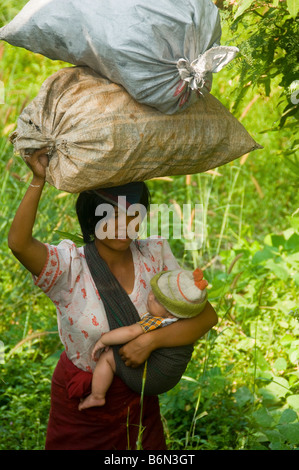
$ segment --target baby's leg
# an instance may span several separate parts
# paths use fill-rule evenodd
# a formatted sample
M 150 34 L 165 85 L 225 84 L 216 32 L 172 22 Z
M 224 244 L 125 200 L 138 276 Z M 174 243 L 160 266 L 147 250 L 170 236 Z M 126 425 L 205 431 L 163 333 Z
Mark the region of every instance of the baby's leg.
M 93 374 L 92 385 L 92 390 L 91 394 L 84 399 L 79 405 L 79 410 L 81 410 L 92 407 L 101 406 L 105 405 L 105 395 L 113 380 L 115 371 L 115 363 L 113 353 L 113 349 L 111 348 L 106 352 L 102 352 L 96 366 Z

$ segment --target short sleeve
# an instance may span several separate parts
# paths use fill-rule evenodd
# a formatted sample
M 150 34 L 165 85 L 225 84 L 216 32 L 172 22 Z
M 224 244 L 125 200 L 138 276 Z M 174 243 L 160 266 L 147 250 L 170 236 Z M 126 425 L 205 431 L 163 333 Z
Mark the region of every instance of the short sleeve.
M 180 269 L 180 266 L 177 260 L 173 254 L 171 250 L 170 246 L 167 240 L 166 239 L 162 239 L 162 255 L 163 265 L 162 269 L 165 270 L 173 270 Z
M 150 265 L 153 266 L 151 270 L 153 274 L 165 270 L 175 270 L 180 269 L 180 266 L 174 255 L 171 250 L 170 246 L 167 240 L 161 237 L 157 237 L 153 238 L 149 238 L 138 241 L 138 244 L 144 257 L 146 260 L 146 266 L 147 271 L 150 271 Z
M 60 244 L 56 246 L 48 244 L 45 244 L 48 252 L 46 262 L 39 276 L 33 276 L 34 284 L 40 288 L 45 294 L 51 297 L 53 293 L 59 289 L 61 291 L 66 290 L 70 290 L 72 286 L 76 281 L 76 277 L 80 276 L 81 267 L 80 252 L 74 243 L 69 240 L 63 240 Z

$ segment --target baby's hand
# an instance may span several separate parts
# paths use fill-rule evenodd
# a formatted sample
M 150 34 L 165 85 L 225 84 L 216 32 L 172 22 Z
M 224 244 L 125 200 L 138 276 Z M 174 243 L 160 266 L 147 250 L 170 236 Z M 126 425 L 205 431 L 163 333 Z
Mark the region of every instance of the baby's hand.
M 92 359 L 93 361 L 97 361 L 98 359 L 97 355 L 98 351 L 103 350 L 108 351 L 109 347 L 110 346 L 105 345 L 101 340 L 100 338 L 95 345 L 93 350 L 92 353 Z

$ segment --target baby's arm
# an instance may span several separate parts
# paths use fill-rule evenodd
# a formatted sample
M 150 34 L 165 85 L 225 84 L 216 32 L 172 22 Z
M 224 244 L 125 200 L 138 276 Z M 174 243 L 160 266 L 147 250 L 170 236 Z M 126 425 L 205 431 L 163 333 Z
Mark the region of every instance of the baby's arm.
M 139 323 L 136 323 L 129 326 L 126 326 L 115 329 L 103 334 L 101 337 L 101 340 L 105 346 L 115 345 L 127 343 L 129 341 L 136 338 L 138 336 L 143 333 L 143 329 Z
M 103 334 L 96 344 L 93 350 L 92 355 L 93 360 L 96 360 L 96 354 L 100 349 L 104 349 L 107 346 L 115 345 L 124 344 L 134 339 L 140 335 L 144 332 L 140 324 L 136 323 L 129 326 L 122 327 L 115 329 Z

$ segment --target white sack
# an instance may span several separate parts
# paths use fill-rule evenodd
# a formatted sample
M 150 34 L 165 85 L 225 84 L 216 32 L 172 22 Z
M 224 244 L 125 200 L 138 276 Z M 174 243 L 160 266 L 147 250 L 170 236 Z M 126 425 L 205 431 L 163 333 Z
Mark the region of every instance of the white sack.
M 219 13 L 217 8 L 211 0 L 31 0 L 9 24 L 0 29 L 0 38 L 15 46 L 22 47 L 53 59 L 58 59 L 76 65 L 85 65 L 114 82 L 121 85 L 139 102 L 156 108 L 162 112 L 171 114 L 187 107 L 196 101 L 197 92 L 205 87 L 211 91 L 212 73 L 217 72 L 236 56 L 238 51 L 237 47 L 228 47 L 220 46 L 221 30 Z M 207 58 L 204 53 L 211 49 Z
M 18 120 L 17 130 L 10 136 L 16 150 L 24 159 L 36 149 L 47 147 L 51 148 L 51 156 L 47 173 L 47 181 L 56 188 L 70 192 L 79 192 L 93 188 L 114 186 L 134 181 L 142 181 L 156 177 L 203 172 L 224 164 L 244 154 L 261 147 L 256 143 L 233 115 L 214 97 L 209 93 L 199 96 L 196 103 L 181 113 L 166 115 L 150 107 L 138 103 L 120 86 L 100 77 L 88 67 L 70 67 L 61 70 L 47 79 L 42 86 L 38 95 L 24 110 Z

